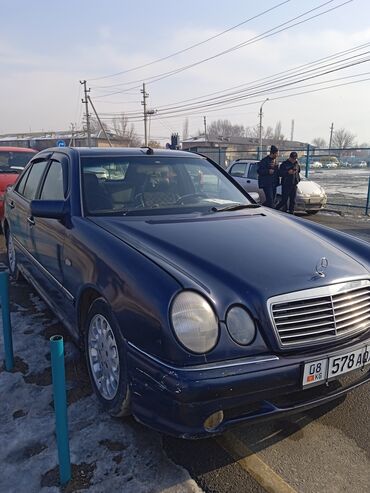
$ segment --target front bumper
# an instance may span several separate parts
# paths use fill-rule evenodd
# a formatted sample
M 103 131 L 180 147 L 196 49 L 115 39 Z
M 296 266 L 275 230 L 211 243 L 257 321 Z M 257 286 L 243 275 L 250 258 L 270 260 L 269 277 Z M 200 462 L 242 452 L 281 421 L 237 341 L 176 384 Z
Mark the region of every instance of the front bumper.
M 132 412 L 137 420 L 161 432 L 184 438 L 202 438 L 221 433 L 232 426 L 242 423 L 262 420 L 306 410 L 321 405 L 345 395 L 348 391 L 370 381 L 369 366 L 362 370 L 358 370 L 361 374 L 347 386 L 342 386 L 337 381 L 302 390 L 302 382 L 304 362 L 330 356 L 370 343 L 367 334 L 367 339 L 349 342 L 328 352 L 317 351 L 302 355 L 269 355 L 265 357 L 237 359 L 225 362 L 194 367 L 174 367 L 144 353 L 134 346 L 129 344 L 127 353 L 130 385 L 132 400 Z M 212 414 L 221 410 L 225 414 L 221 424 L 211 432 L 204 429 L 204 422 Z
M 327 199 L 326 197 L 321 198 L 308 198 L 301 196 L 297 196 L 297 197 L 295 205 L 295 210 L 304 212 L 308 210 L 320 210 L 326 207 Z

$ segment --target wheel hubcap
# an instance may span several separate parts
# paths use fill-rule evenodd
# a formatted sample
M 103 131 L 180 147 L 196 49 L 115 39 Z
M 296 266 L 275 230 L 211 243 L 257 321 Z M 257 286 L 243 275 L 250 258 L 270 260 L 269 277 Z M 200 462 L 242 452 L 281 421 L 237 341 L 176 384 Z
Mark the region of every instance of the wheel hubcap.
M 90 322 L 88 336 L 88 347 L 90 367 L 96 385 L 100 393 L 104 399 L 111 400 L 115 397 L 118 389 L 120 368 L 119 355 L 117 344 L 113 331 L 107 319 L 102 314 L 96 314 Z
M 11 273 L 13 273 L 15 272 L 16 262 L 15 252 L 13 240 L 11 235 L 9 232 L 8 241 L 8 261 Z

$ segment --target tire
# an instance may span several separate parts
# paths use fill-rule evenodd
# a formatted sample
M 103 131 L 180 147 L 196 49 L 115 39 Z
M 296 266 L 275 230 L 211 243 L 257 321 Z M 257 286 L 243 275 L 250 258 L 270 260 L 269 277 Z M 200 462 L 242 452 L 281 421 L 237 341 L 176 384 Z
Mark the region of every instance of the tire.
M 305 212 L 309 215 L 313 215 L 318 213 L 320 211 L 316 210 L 308 210 Z
M 115 321 L 109 306 L 103 298 L 98 298 L 91 305 L 88 314 L 84 334 L 84 342 L 87 365 L 91 383 L 95 393 L 103 408 L 109 412 L 112 416 L 119 417 L 130 415 L 130 395 L 127 374 L 125 342 Z
M 15 248 L 12 236 L 8 228 L 5 231 L 6 244 L 7 256 L 7 262 L 9 270 L 10 275 L 13 280 L 18 281 L 22 277 L 20 272 L 18 268 Z

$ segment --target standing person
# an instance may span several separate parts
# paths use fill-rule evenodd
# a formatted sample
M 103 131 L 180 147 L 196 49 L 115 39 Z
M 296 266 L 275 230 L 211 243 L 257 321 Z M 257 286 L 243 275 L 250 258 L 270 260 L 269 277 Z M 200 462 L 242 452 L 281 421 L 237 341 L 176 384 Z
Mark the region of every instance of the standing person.
M 282 181 L 282 199 L 276 207 L 276 209 L 285 211 L 286 212 L 288 208 L 288 199 L 289 201 L 289 213 L 293 214 L 294 212 L 296 195 L 297 191 L 297 186 L 300 181 L 300 167 L 297 159 L 298 157 L 297 152 L 291 152 L 289 158 L 281 164 L 279 171 Z
M 279 184 L 278 166 L 277 159 L 278 153 L 278 149 L 276 146 L 272 145 L 270 149 L 270 154 L 263 158 L 259 163 L 257 171 L 258 175 L 258 184 L 259 188 L 264 190 L 265 196 L 265 201 L 262 205 L 273 208 L 276 194 L 276 189 Z

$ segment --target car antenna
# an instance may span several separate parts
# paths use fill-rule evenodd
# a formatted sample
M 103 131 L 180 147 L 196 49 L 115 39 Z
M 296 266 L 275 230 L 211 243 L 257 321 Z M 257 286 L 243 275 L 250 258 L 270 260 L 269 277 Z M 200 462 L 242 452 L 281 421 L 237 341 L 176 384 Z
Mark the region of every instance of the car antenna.
M 141 149 L 147 149 L 146 154 L 150 155 L 153 154 L 154 154 L 154 150 L 151 147 L 147 146 L 141 146 Z

